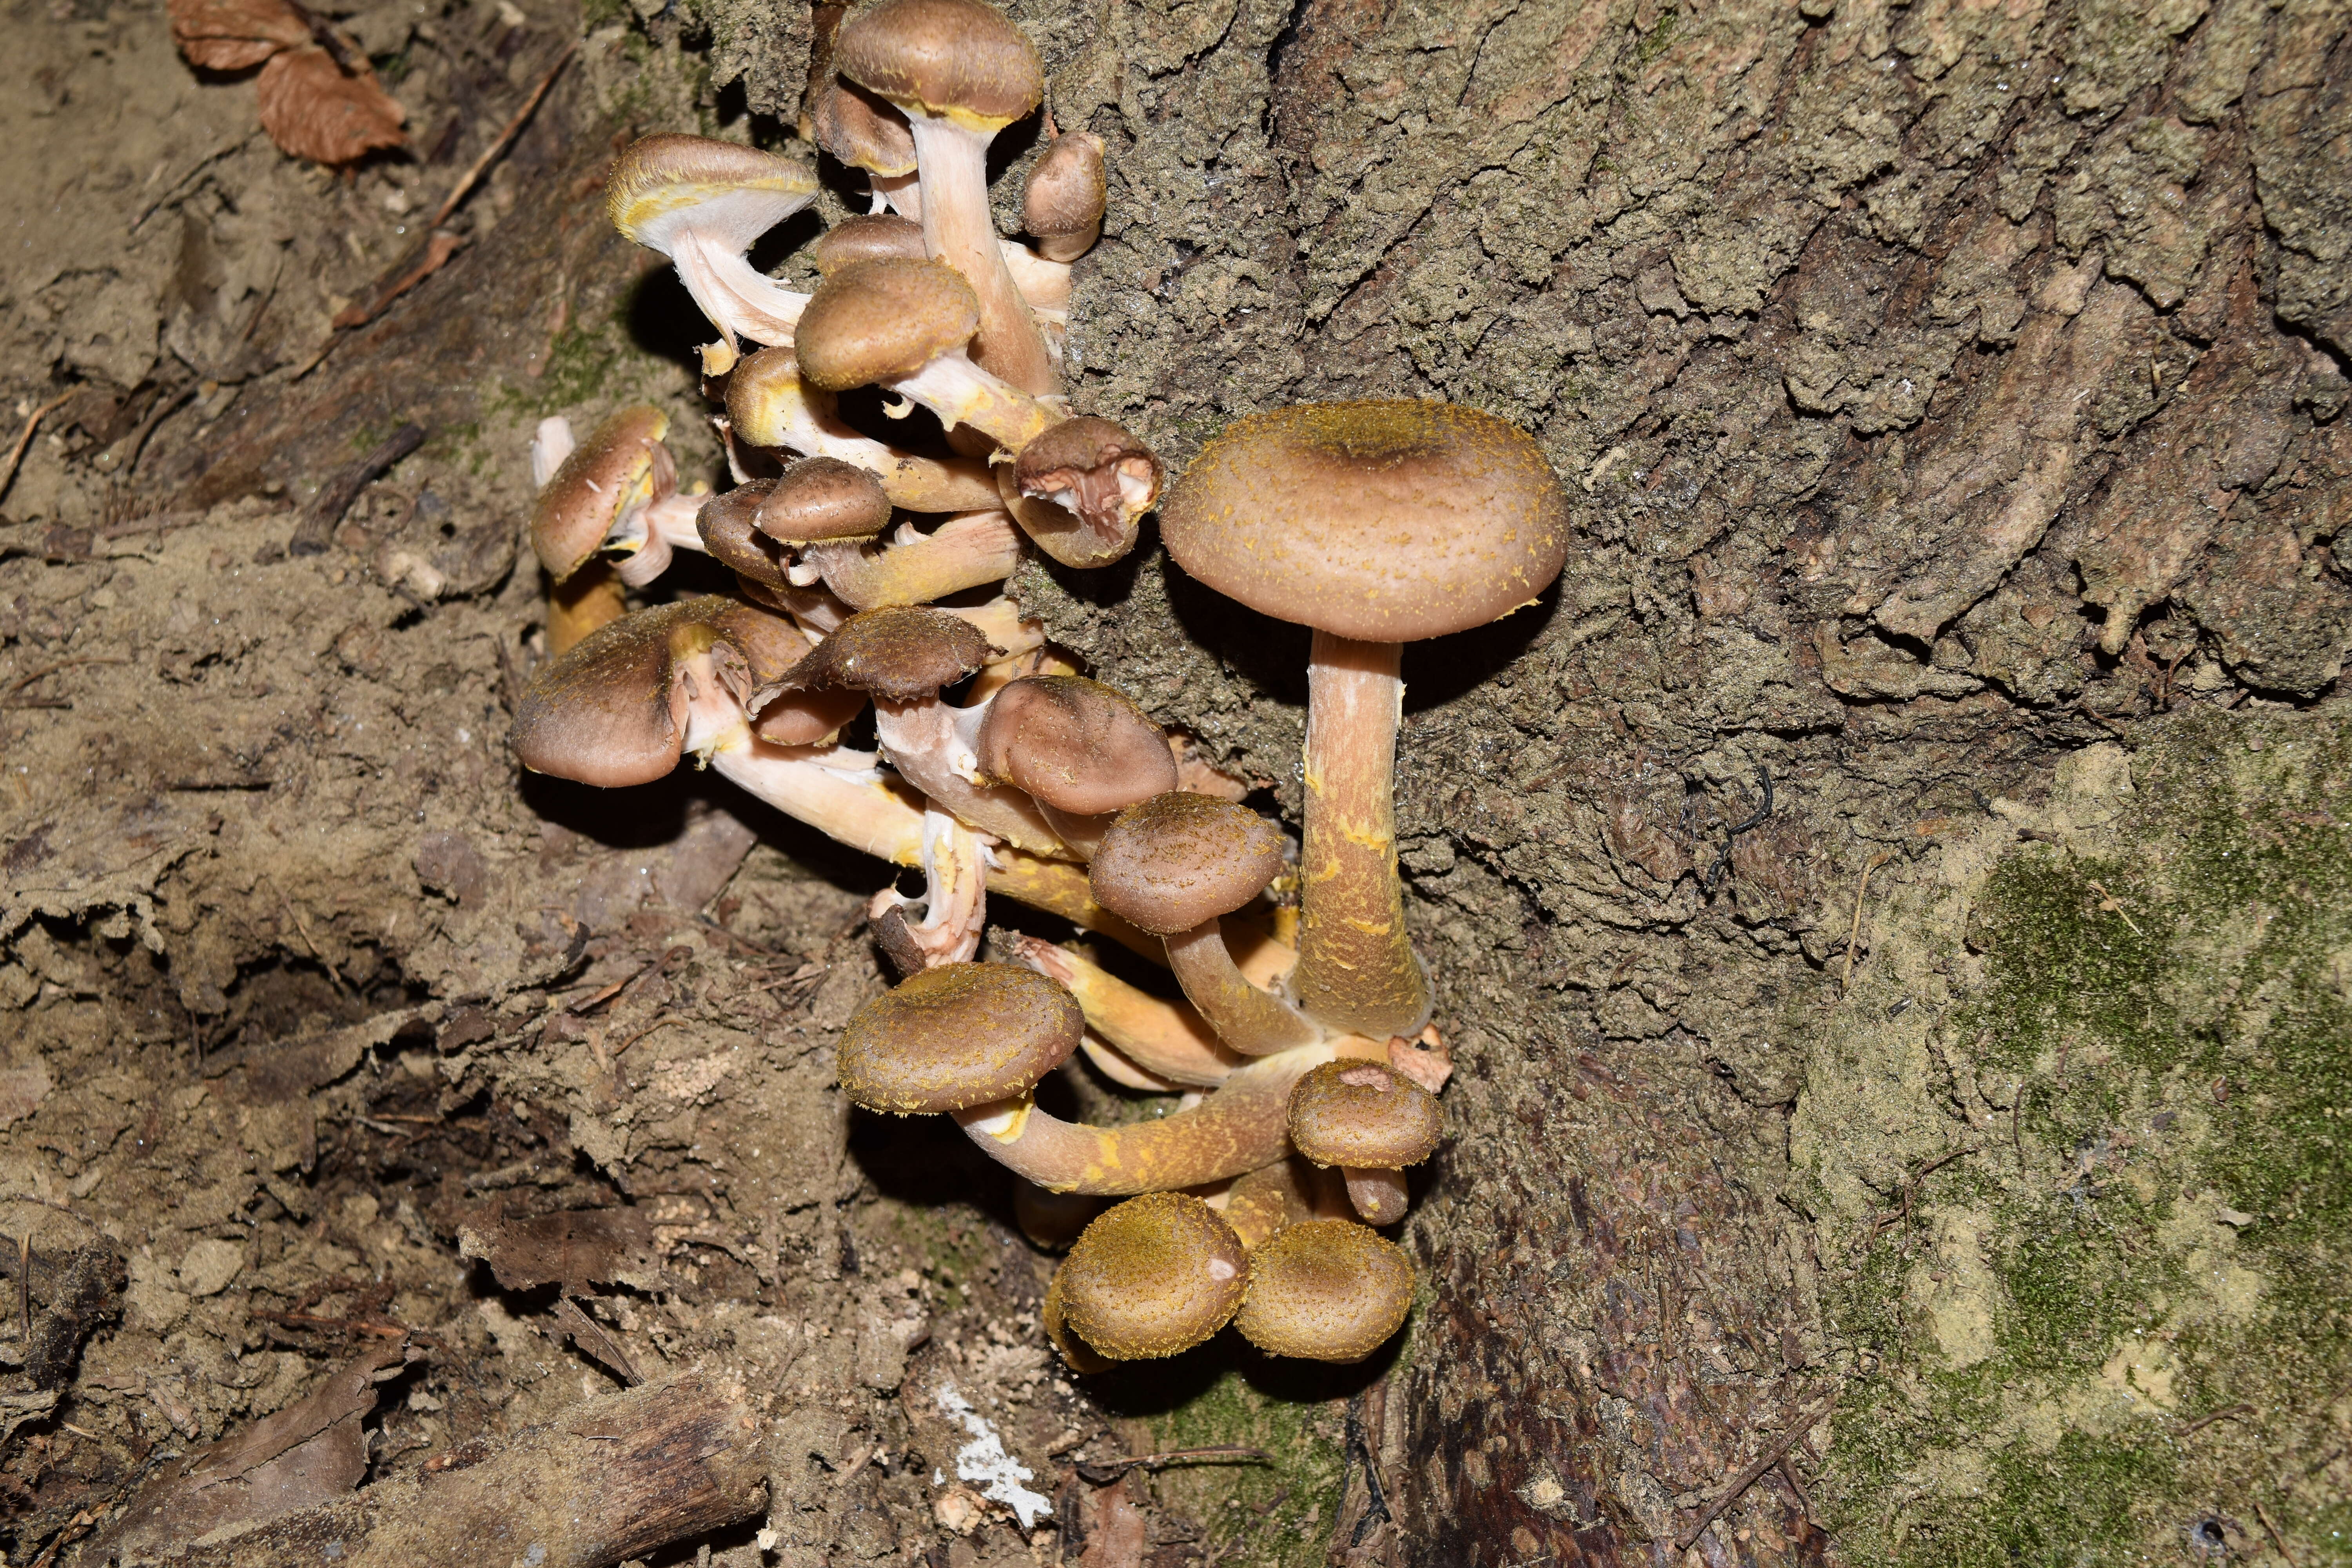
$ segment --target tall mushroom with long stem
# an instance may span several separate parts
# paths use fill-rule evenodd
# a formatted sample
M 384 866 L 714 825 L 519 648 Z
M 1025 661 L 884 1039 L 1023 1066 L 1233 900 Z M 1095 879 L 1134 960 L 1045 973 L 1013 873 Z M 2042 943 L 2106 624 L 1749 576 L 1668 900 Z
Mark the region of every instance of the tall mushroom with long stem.
M 686 288 L 733 351 L 742 336 L 765 344 L 787 343 L 805 297 L 761 274 L 745 257 L 761 236 L 809 204 L 817 190 L 814 174 L 804 163 L 775 153 L 691 134 L 660 133 L 641 138 L 622 153 L 606 181 L 607 212 L 615 227 L 627 238 L 669 257 Z
M 1048 351 L 1004 264 L 988 198 L 986 159 L 989 145 L 1000 130 L 1034 110 L 1043 97 L 1043 68 L 1034 47 L 1008 19 L 980 0 L 877 0 L 845 17 L 835 40 L 834 65 L 843 78 L 886 99 L 906 115 L 912 132 L 922 181 L 921 216 L 929 254 L 962 273 L 980 298 L 980 363 L 1026 392 L 1045 396 L 1062 390 Z
M 1171 554 L 1192 577 L 1258 611 L 1315 628 L 1309 670 L 1298 965 L 1291 984 L 1300 1006 L 1321 1022 L 1374 1037 L 1412 1036 L 1427 1020 L 1431 992 L 1406 931 L 1393 837 L 1393 767 L 1402 702 L 1401 644 L 1483 626 L 1532 601 L 1559 573 L 1569 546 L 1567 502 L 1539 448 L 1525 432 L 1480 410 L 1432 402 L 1367 402 L 1291 406 L 1239 420 L 1204 447 L 1161 506 L 1163 537 Z

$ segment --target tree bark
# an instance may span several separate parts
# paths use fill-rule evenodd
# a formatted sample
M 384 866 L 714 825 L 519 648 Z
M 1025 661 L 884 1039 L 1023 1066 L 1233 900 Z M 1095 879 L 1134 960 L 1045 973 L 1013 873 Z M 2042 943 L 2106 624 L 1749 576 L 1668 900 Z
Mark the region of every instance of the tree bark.
M 2239 705 L 2340 726 L 2352 616 L 2346 362 L 2352 350 L 2352 31 L 2337 0 L 2022 0 L 2002 6 L 1842 0 L 1678 7 L 1660 0 L 1391 7 L 1355 1 L 1035 4 L 1011 7 L 1047 55 L 1054 116 L 1109 143 L 1112 195 L 1104 243 L 1078 266 L 1070 335 L 1075 406 L 1129 421 L 1177 468 L 1228 418 L 1293 399 L 1444 396 L 1496 411 L 1537 433 L 1576 502 L 1580 544 L 1559 589 L 1496 627 L 1408 653 L 1398 822 L 1416 931 L 1459 1063 L 1448 1141 L 1405 1233 L 1431 1286 L 1408 1354 L 1355 1384 L 1351 1479 L 1334 1552 L 1348 1561 L 1457 1564 L 1824 1561 L 1831 1522 L 1874 1520 L 1885 1489 L 1855 1470 L 1813 1499 L 1847 1401 L 1893 1352 L 1826 1316 L 1826 1283 L 1855 1231 L 1828 1204 L 1839 1153 L 1791 1152 L 1881 945 L 1874 891 L 1934 876 L 2005 799 L 2040 799 L 2067 758 L 2160 731 L 2177 704 Z M 467 419 L 484 367 L 541 346 L 495 339 L 487 323 L 538 321 L 564 277 L 582 317 L 635 265 L 578 188 L 603 165 L 610 124 L 562 91 L 520 149 L 538 195 L 302 384 L 247 404 L 240 429 L 178 480 L 198 500 L 336 466 L 353 425 Z M 1307 640 L 1184 580 L 1148 546 L 1107 573 L 1025 570 L 1019 591 L 1103 677 L 1274 792 L 1295 819 Z M 1906 1228 L 1927 1162 L 1862 1148 L 1851 1164 Z M 790 114 L 791 70 L 762 68 L 751 107 Z M 1699 1529 L 1721 1494 L 1797 1426 L 1804 1434 Z M 722 60 L 752 47 L 713 8 Z M 434 290 L 463 288 L 471 313 L 433 309 Z

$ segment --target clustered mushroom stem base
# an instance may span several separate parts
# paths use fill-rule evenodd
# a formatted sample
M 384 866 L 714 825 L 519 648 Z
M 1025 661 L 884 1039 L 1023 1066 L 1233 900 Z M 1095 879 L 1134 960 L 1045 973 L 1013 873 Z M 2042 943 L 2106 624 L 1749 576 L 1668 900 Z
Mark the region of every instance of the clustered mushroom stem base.
M 715 748 L 709 759 L 712 769 L 772 807 L 811 826 L 837 841 L 899 866 L 919 864 L 923 848 L 923 811 L 877 769 L 848 771 L 824 765 L 822 748 L 780 748 L 751 738 L 747 732 Z
M 1292 984 L 1301 1009 L 1320 1022 L 1378 1038 L 1415 1034 L 1428 1019 L 1431 1007 L 1428 982 L 1410 944 L 1397 867 L 1392 797 L 1395 749 L 1402 694 L 1400 645 L 1343 638 L 1318 629 L 1314 635 L 1309 669 L 1309 713 L 1304 761 L 1306 795 L 1300 868 L 1299 962 Z
M 923 181 L 921 218 L 928 254 L 961 272 L 978 298 L 981 315 L 979 364 L 1034 396 L 1056 394 L 1063 389 L 1043 337 L 1005 265 L 991 212 L 986 176 L 987 135 L 915 112 L 908 117 Z
M 1170 966 L 1185 994 L 1221 1039 L 1241 1054 L 1262 1057 L 1317 1040 L 1323 1032 L 1297 1008 L 1253 984 L 1237 968 L 1225 944 L 1221 921 L 1213 918 L 1192 929 L 1165 938 Z

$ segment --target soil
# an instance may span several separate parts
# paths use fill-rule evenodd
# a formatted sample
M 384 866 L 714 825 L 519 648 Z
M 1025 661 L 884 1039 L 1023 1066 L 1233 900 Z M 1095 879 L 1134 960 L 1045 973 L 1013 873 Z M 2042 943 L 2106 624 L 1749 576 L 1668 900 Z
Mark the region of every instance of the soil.
M 392 0 L 339 17 L 408 110 L 413 149 L 336 175 L 283 158 L 258 131 L 250 80 L 189 71 L 152 5 L 12 5 L 0 413 L 39 423 L 0 500 L 0 1249 L 16 1310 L 0 1357 L 0 1543 L 8 1562 L 287 1561 L 267 1530 L 197 1544 L 192 1478 L 300 1454 L 289 1507 L 385 1512 L 450 1469 L 535 1464 L 590 1422 L 715 1402 L 710 1513 L 657 1542 L 581 1544 L 570 1562 L 1130 1565 L 2191 1562 L 2352 1563 L 2352 14 L 2337 0 L 1673 5 L 1652 0 L 1416 9 L 1329 0 L 1013 5 L 1047 58 L 1053 114 L 1110 145 L 1107 238 L 1076 269 L 1076 405 L 1128 421 L 1177 467 L 1229 417 L 1288 399 L 1442 395 L 1534 430 L 1576 503 L 1579 548 L 1559 586 L 1493 628 L 1409 650 L 1399 807 L 1413 918 L 1459 1069 L 1404 1240 L 1423 1280 L 1407 1335 L 1360 1367 L 1300 1369 L 1232 1347 L 1084 1381 L 1054 1360 L 1034 1313 L 1054 1260 L 1022 1237 L 1003 1180 L 950 1126 L 850 1112 L 832 1084 L 832 1039 L 884 977 L 861 910 L 887 874 L 699 774 L 609 795 L 520 773 L 504 739 L 519 685 L 543 654 L 541 584 L 519 542 L 535 421 L 660 402 L 685 471 L 719 482 L 683 289 L 603 220 L 602 170 L 632 134 L 680 128 L 772 143 L 789 133 L 811 30 L 804 7 Z M 1294 813 L 1306 639 L 1191 583 L 1146 544 L 1104 573 L 1025 567 L 1014 588 L 1061 643 Z M 432 241 L 428 221 L 575 39 L 546 98 Z M 756 253 L 787 275 L 854 186 L 832 166 L 821 207 Z M 1105 1118 L 1162 1109 L 1076 1073 L 1058 1091 Z M 1040 140 L 1033 123 L 1003 139 L 1006 194 Z M 1122 1456 L 1252 1448 L 1120 1473 Z

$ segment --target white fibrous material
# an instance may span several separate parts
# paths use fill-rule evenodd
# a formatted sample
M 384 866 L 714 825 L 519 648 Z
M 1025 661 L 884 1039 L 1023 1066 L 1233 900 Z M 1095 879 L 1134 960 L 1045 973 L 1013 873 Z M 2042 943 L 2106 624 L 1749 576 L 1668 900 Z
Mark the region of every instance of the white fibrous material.
M 1034 1473 L 1009 1454 L 994 1426 L 976 1412 L 952 1382 L 943 1384 L 936 1397 L 939 1409 L 961 1423 L 974 1438 L 954 1456 L 957 1479 L 975 1484 L 983 1497 L 1012 1508 L 1024 1531 L 1034 1527 L 1037 1519 L 1053 1511 L 1049 1498 L 1021 1484 L 1033 1479 Z

